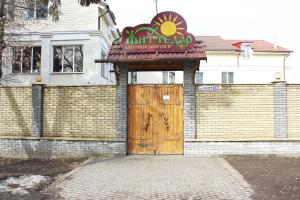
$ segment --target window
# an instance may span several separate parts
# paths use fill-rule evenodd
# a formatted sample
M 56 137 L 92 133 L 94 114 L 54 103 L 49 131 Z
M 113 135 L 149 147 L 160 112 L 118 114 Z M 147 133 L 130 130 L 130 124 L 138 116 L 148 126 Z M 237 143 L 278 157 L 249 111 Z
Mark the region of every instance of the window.
M 137 82 L 137 72 L 131 72 L 130 74 L 130 78 L 131 84 L 136 84 Z
M 234 73 L 232 72 L 222 72 L 222 83 L 226 84 L 230 84 L 234 83 Z
M 12 58 L 12 73 L 38 73 L 40 72 L 41 62 L 41 47 L 13 47 L 12 50 L 13 55 Z
M 114 71 L 113 64 L 110 64 L 110 71 L 109 69 L 110 77 L 110 82 L 114 82 L 115 80 L 115 75 Z
M 203 72 L 196 72 L 195 77 L 195 83 L 198 84 L 203 84 Z
M 72 72 L 82 72 L 83 70 L 83 55 L 82 46 L 78 45 L 74 46 L 54 46 L 53 51 L 54 49 L 53 64 L 53 72 L 67 72 L 65 73 Z
M 109 79 L 109 74 L 110 66 L 106 63 L 101 63 L 101 76 L 104 78 Z M 105 60 L 106 59 L 106 55 L 105 54 L 101 54 L 101 60 Z
M 169 72 L 169 82 L 170 84 L 174 84 L 175 82 L 175 72 Z
M 163 72 L 163 83 L 166 84 L 171 84 L 175 83 L 175 72 Z
M 39 19 L 46 19 L 48 16 L 48 1 L 50 0 L 34 0 L 30 3 L 28 11 L 28 18 Z
M 252 55 L 252 49 L 251 44 L 243 44 L 242 47 L 243 52 L 244 50 L 243 55 L 245 58 L 250 58 Z

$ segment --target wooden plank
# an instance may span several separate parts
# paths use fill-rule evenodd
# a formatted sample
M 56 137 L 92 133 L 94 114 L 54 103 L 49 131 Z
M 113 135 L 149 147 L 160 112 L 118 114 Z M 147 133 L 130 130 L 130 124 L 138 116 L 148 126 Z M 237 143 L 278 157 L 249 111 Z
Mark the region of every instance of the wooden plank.
M 183 85 L 130 85 L 128 91 L 128 100 L 129 104 L 128 109 L 128 152 L 131 154 L 183 154 Z

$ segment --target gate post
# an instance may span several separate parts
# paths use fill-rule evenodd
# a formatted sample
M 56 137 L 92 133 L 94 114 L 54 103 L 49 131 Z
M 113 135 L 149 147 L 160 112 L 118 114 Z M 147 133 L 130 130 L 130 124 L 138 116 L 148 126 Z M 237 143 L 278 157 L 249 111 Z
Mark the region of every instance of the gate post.
M 195 71 L 192 63 L 190 62 L 185 62 L 184 67 L 184 118 L 184 138 L 187 139 L 192 139 L 196 138 L 196 92 L 194 79 Z
M 128 92 L 127 94 L 128 88 L 128 68 L 127 64 L 121 64 L 119 70 L 119 82 L 117 86 L 117 133 L 117 137 L 120 138 L 127 139 L 128 113 Z

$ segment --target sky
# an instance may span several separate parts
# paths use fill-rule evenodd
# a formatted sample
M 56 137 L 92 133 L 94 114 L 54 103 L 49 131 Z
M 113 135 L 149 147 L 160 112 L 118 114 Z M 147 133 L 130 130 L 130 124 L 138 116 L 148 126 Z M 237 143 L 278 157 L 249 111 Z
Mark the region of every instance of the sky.
M 289 83 L 300 83 L 300 28 L 299 24 L 300 20 L 300 2 L 296 0 L 158 0 L 158 12 L 169 11 L 174 11 L 182 15 L 188 23 L 188 32 L 197 35 L 218 35 L 225 39 L 260 39 L 272 42 L 277 41 L 278 45 L 294 51 L 288 59 L 287 64 L 291 69 L 287 71 L 287 79 Z M 149 23 L 156 14 L 155 0 L 106 0 L 116 17 L 117 23 L 120 30 L 127 26 L 135 26 L 144 23 Z

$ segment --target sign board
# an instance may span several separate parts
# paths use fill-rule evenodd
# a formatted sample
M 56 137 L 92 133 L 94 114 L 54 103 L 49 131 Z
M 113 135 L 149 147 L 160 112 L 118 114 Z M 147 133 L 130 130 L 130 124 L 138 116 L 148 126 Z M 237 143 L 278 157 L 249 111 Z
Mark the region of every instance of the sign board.
M 203 86 L 199 86 L 199 90 L 202 91 L 218 91 L 222 90 L 222 86 L 218 85 L 207 85 Z
M 169 101 L 170 99 L 170 95 L 163 95 L 163 101 Z
M 125 51 L 130 52 L 167 52 L 186 51 L 193 48 L 195 44 L 195 38 L 192 34 L 187 32 L 187 24 L 185 20 L 182 16 L 177 13 L 168 11 L 157 14 L 153 19 L 150 24 L 143 24 L 133 27 L 126 27 L 122 32 L 122 37 L 121 46 Z

